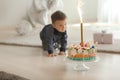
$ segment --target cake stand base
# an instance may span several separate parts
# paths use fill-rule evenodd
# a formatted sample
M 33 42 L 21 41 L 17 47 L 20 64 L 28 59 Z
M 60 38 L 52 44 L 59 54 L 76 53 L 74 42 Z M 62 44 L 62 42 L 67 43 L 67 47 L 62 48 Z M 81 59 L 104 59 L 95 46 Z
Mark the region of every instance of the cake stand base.
M 90 69 L 89 67 L 84 64 L 84 62 L 80 62 L 82 63 L 76 64 L 73 68 L 74 70 L 79 71 L 86 71 Z

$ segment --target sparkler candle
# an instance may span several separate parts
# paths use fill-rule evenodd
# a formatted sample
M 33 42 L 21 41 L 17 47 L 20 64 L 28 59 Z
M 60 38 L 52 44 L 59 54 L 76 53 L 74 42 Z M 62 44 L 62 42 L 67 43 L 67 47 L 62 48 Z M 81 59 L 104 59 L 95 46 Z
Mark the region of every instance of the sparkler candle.
M 81 29 L 80 27 L 81 31 L 80 29 L 81 33 L 81 46 L 85 45 L 84 44 L 83 37 L 83 23 L 82 14 L 81 7 L 82 5 L 81 0 L 78 0 L 78 6 L 77 7 L 80 18 L 80 25 Z

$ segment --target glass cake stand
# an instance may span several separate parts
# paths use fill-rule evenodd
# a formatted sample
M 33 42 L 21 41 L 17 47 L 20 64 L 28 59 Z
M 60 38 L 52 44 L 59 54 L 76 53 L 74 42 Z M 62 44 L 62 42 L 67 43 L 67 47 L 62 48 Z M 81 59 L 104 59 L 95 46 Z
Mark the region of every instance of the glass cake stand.
M 86 61 L 86 59 L 85 61 L 83 57 L 83 59 L 79 61 L 80 60 L 75 60 L 69 59 L 67 53 L 66 56 L 64 58 L 64 62 L 72 65 L 73 69 L 73 70 L 78 71 L 86 71 L 90 69 L 91 68 L 84 63 L 89 62 L 93 62 L 91 63 L 98 62 L 99 61 L 99 57 L 97 55 L 95 59 Z

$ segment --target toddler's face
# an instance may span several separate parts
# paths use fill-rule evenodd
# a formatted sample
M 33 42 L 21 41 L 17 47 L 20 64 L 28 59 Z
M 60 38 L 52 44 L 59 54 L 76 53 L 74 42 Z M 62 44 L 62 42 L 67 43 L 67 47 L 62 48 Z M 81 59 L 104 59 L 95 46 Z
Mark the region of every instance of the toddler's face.
M 54 28 L 55 28 L 60 32 L 65 32 L 66 28 L 66 19 L 64 20 L 58 20 L 54 22 L 56 23 L 53 23 Z

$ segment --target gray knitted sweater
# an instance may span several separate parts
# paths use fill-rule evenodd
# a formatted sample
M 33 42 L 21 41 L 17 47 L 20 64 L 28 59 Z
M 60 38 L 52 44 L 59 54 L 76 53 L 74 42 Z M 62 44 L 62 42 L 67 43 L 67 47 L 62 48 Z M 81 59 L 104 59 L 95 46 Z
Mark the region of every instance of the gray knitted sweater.
M 40 37 L 42 41 L 42 45 L 45 46 L 48 51 L 48 53 L 53 53 L 54 52 L 55 44 L 61 45 L 60 46 L 60 51 L 64 51 L 65 52 L 67 44 L 67 32 L 66 31 L 64 32 L 60 32 L 58 31 L 54 28 L 53 28 L 52 24 L 48 24 L 50 25 L 47 25 L 44 27 L 40 33 Z

